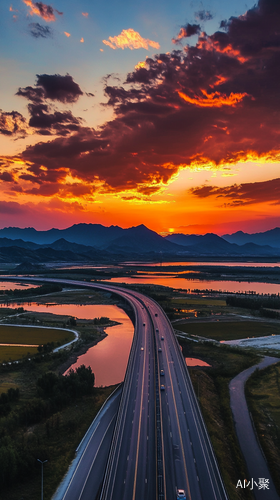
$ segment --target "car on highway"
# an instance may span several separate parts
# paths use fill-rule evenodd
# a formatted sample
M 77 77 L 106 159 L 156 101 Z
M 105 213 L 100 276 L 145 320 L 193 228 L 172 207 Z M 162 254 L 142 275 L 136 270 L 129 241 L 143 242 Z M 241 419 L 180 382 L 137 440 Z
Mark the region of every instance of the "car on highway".
M 181 489 L 177 489 L 176 492 L 176 500 L 186 500 L 186 495 L 185 490 Z
M 141 351 L 144 351 L 144 347 L 141 347 Z
M 163 337 L 162 335 L 161 340 L 164 340 L 164 336 Z
M 159 316 L 157 315 L 159 314 L 155 313 L 155 317 Z
M 162 350 L 160 346 L 158 349 L 159 352 L 162 352 Z
M 163 383 L 160 387 L 161 392 L 162 391 L 165 391 L 165 386 Z
M 165 373 L 163 369 L 161 369 L 160 372 L 160 376 L 164 376 L 165 374 Z

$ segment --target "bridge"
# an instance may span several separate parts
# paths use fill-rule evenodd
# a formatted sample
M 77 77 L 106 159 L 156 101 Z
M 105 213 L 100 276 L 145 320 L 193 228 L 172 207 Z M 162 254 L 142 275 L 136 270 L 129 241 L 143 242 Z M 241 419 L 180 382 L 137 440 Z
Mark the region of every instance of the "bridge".
M 169 320 L 159 305 L 149 297 L 131 290 L 107 284 L 89 283 L 82 281 L 15 277 L 27 281 L 45 281 L 90 288 L 94 288 L 119 295 L 132 306 L 135 320 L 135 331 L 118 410 L 110 421 L 110 443 L 106 445 L 110 449 L 103 476 L 100 471 L 98 492 L 87 486 L 86 482 L 92 480 L 90 463 L 83 483 L 82 490 L 78 495 L 76 482 L 73 480 L 60 500 L 144 500 L 175 500 L 177 488 L 184 490 L 187 500 L 227 500 L 227 496 L 206 428 L 194 392 L 185 361 Z M 111 425 L 114 421 L 114 431 Z

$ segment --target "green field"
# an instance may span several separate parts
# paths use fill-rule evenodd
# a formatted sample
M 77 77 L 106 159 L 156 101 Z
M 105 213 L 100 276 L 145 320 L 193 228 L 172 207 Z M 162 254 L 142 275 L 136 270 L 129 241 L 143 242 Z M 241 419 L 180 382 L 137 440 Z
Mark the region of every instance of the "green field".
M 186 333 L 220 341 L 240 339 L 254 337 L 256 337 L 280 334 L 279 324 L 270 322 L 260 321 L 231 321 L 209 321 L 205 322 L 194 322 L 196 323 L 189 322 L 176 325 L 176 329 Z
M 58 342 L 63 343 L 74 339 L 75 337 L 73 333 L 64 329 L 44 328 L 39 327 L 19 326 L 0 325 L 0 343 L 25 344 L 45 344 L 49 342 Z
M 55 344 L 63 344 L 69 342 L 75 338 L 74 333 L 63 329 L 45 328 L 40 327 L 0 325 L 0 344 L 15 344 L 10 346 L 0 346 L 0 363 L 6 361 L 13 361 L 21 359 L 29 354 L 31 356 L 38 353 L 37 347 L 30 347 L 33 345 L 41 345 L 53 342 Z M 15 345 L 17 344 L 24 344 L 24 346 Z

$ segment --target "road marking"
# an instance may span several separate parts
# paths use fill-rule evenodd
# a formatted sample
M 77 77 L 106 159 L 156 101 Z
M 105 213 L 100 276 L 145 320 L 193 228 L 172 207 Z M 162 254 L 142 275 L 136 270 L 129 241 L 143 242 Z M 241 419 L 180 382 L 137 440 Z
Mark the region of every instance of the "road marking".
M 174 403 L 174 408 L 175 410 L 177 423 L 180 441 L 181 448 L 182 452 L 184 467 L 186 477 L 188 494 L 189 495 L 189 499 L 191 499 L 190 487 L 189 483 L 185 457 L 183 444 L 178 414 L 177 408 L 174 391 L 173 383 L 170 368 L 169 363 L 167 363 L 169 374 L 171 385 L 172 394 Z M 167 359 L 168 360 L 167 352 L 165 348 L 165 350 Z
M 138 430 L 137 447 L 136 457 L 135 466 L 134 480 L 133 491 L 133 495 L 132 500 L 135 500 L 136 488 L 137 477 L 138 465 L 139 453 L 140 435 L 141 431 L 142 411 L 140 411 L 139 424 Z M 143 406 L 143 402 L 144 386 L 145 370 L 146 360 L 146 356 L 144 356 L 143 369 L 142 378 L 141 399 L 140 407 L 142 410 Z M 145 348 L 146 346 L 146 338 L 147 336 L 145 332 L 145 334 Z
M 100 423 L 100 421 L 99 421 L 90 439 L 89 440 L 87 445 L 79 460 L 74 472 L 69 483 L 64 495 L 62 498 L 62 500 L 64 500 L 72 482 L 74 478 L 82 460 L 92 439 Z M 108 427 L 107 428 L 108 430 Z

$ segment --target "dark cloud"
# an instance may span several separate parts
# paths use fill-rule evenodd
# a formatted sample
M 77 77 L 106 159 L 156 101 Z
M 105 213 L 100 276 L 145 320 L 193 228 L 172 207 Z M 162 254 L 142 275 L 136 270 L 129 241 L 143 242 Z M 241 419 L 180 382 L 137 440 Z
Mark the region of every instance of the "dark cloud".
M 28 110 L 30 114 L 29 126 L 35 128 L 42 135 L 66 135 L 80 129 L 82 119 L 74 116 L 71 111 L 60 112 L 48 104 L 48 100 L 54 101 L 58 101 L 62 103 L 75 103 L 83 93 L 79 86 L 68 73 L 66 76 L 56 75 L 52 75 L 42 74 L 37 76 L 36 87 L 28 86 L 24 88 L 19 88 L 16 95 L 24 97 L 30 101 L 28 105 Z
M 83 93 L 79 86 L 73 79 L 69 74 L 62 76 L 58 74 L 53 75 L 44 74 L 40 75 L 37 75 L 37 81 L 36 86 L 40 88 L 41 86 L 44 90 L 44 97 L 50 99 L 59 101 L 63 103 L 71 103 L 76 102 Z
M 24 88 L 20 88 L 16 94 L 17 95 L 25 97 L 30 100 L 36 102 L 43 102 L 44 99 L 56 100 L 63 103 L 75 103 L 83 93 L 79 86 L 68 73 L 64 76 L 57 74 L 53 75 L 43 74 L 41 75 L 37 75 L 37 80 L 35 88 L 30 86 Z
M 213 19 L 213 16 L 210 11 L 201 10 L 195 13 L 195 18 L 199 21 L 207 21 Z
M 34 164 L 28 169 L 43 180 L 42 164 L 50 174 L 61 169 L 69 169 L 72 174 L 88 182 L 103 183 L 103 190 L 109 192 L 136 189 L 141 193 L 144 185 L 155 190 L 167 182 L 182 167 L 218 168 L 238 162 L 260 158 L 264 161 L 276 161 L 280 156 L 279 122 L 280 104 L 280 3 L 272 0 L 260 0 L 258 4 L 240 17 L 230 18 L 224 32 L 218 31 L 211 36 L 201 33 L 195 46 L 188 45 L 180 50 L 146 59 L 144 67 L 139 67 L 129 74 L 123 85 L 118 84 L 109 86 L 106 80 L 105 94 L 114 111 L 114 118 L 96 130 L 74 124 L 79 128 L 71 134 L 28 147 L 21 156 Z M 39 86 L 20 90 L 32 97 L 32 104 L 46 104 L 46 79 L 38 79 Z M 42 114 L 55 112 L 43 109 Z M 44 98 L 36 93 L 40 88 Z M 47 91 L 54 98 L 58 94 Z
M 20 113 L 16 111 L 8 112 L 3 112 L 0 109 L 0 134 L 11 136 L 15 136 L 15 135 L 23 137 L 26 135 L 27 130 L 28 126 L 26 120 Z
M 7 215 L 15 215 L 22 214 L 22 209 L 25 210 L 25 206 L 24 208 L 21 204 L 14 202 L 10 202 L 0 201 L 0 214 Z
M 177 44 L 178 43 L 184 38 L 186 38 L 190 37 L 194 35 L 200 34 L 201 30 L 201 29 L 200 25 L 196 24 L 191 24 L 187 23 L 185 26 L 181 27 L 181 28 L 177 37 L 172 39 L 172 42 Z
M 13 182 L 14 180 L 14 179 L 11 173 L 7 172 L 0 172 L 0 180 L 1 180 L 5 182 Z
M 61 135 L 66 135 L 71 132 L 79 130 L 82 119 L 74 117 L 71 111 L 62 112 L 58 111 L 51 112 L 48 105 L 39 103 L 33 104 L 33 103 L 28 105 L 29 112 L 31 116 L 29 122 L 29 126 L 38 129 L 39 133 L 43 135 L 49 135 L 53 133 Z
M 236 206 L 241 205 L 245 205 L 266 202 L 274 204 L 280 204 L 280 178 L 267 181 L 240 184 L 240 185 L 235 184 L 230 186 L 222 187 L 212 186 L 206 185 L 190 189 L 189 192 L 194 195 L 200 198 L 206 198 L 214 195 L 216 198 L 226 200 L 226 205 Z
M 35 38 L 51 38 L 53 35 L 53 31 L 48 26 L 44 26 L 38 23 L 30 23 L 28 27 L 29 27 L 29 31 L 31 35 Z

